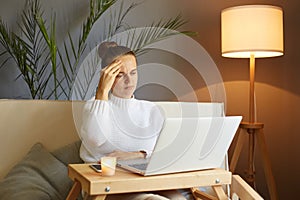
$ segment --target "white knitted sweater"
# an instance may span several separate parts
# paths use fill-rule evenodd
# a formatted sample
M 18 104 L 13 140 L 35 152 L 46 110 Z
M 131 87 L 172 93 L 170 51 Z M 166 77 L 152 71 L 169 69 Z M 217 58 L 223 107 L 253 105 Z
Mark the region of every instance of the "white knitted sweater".
M 138 151 L 142 150 L 147 152 L 148 156 L 151 154 L 159 134 L 163 125 L 164 119 L 163 115 L 160 109 L 152 102 L 134 99 L 135 98 L 127 99 L 119 98 L 111 94 L 108 101 L 91 99 L 85 104 L 83 114 L 83 124 L 80 130 L 80 135 L 82 142 L 80 150 L 80 157 L 86 162 L 98 162 L 102 156 L 104 156 L 116 150 L 129 152 L 132 151 Z

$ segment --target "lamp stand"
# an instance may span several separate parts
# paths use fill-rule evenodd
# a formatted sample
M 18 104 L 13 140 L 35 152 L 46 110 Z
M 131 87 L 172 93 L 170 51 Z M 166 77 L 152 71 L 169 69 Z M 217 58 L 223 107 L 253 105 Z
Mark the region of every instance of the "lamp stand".
M 254 156 L 255 142 L 255 138 L 256 138 L 262 158 L 265 176 L 271 200 L 277 200 L 278 198 L 275 181 L 272 171 L 271 167 L 271 163 L 267 149 L 264 135 L 263 130 L 264 124 L 255 122 L 254 92 L 255 68 L 255 59 L 254 55 L 250 55 L 250 88 L 249 111 L 249 122 L 241 122 L 237 135 L 237 141 L 233 155 L 230 164 L 230 172 L 234 173 L 237 163 L 239 157 L 244 143 L 246 134 L 242 134 L 239 132 L 243 131 L 249 135 L 248 158 L 248 168 L 246 171 L 246 179 L 249 184 L 256 189 L 255 178 Z

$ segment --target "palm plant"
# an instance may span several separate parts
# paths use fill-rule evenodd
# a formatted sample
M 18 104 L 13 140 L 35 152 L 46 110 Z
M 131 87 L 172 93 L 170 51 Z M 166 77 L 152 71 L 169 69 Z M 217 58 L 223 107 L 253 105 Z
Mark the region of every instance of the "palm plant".
M 82 61 L 82 55 L 88 51 L 88 37 L 95 23 L 100 19 L 104 12 L 111 8 L 118 0 L 89 0 L 89 12 L 88 16 L 81 26 L 81 34 L 73 36 L 71 33 L 68 33 L 67 39 L 63 44 L 62 48 L 58 48 L 56 41 L 56 26 L 55 11 L 52 15 L 49 26 L 45 20 L 39 0 L 27 0 L 25 8 L 21 16 L 22 22 L 19 26 L 22 34 L 18 35 L 8 29 L 4 22 L 0 18 L 0 42 L 5 49 L 0 55 L 5 58 L 1 66 L 5 65 L 8 60 L 12 58 L 19 68 L 20 75 L 25 81 L 29 89 L 33 99 L 47 99 L 51 98 L 58 99 L 70 99 L 72 95 L 72 87 L 74 86 L 79 67 Z M 179 15 L 173 19 L 165 21 L 161 20 L 158 22 L 150 24 L 149 27 L 157 27 L 157 29 L 146 29 L 141 32 L 133 31 L 127 42 L 127 46 L 135 50 L 138 55 L 146 52 L 144 47 L 152 43 L 174 34 L 174 32 L 168 32 L 165 30 L 176 30 L 186 23 Z M 132 3 L 127 7 L 121 2 L 119 9 L 115 9 L 111 14 L 109 23 L 105 25 L 101 35 L 101 40 L 109 39 L 119 32 L 135 28 L 125 23 L 126 16 L 140 4 Z M 95 74 L 97 69 L 94 67 L 86 71 L 83 80 L 79 81 L 80 89 L 78 98 L 83 100 L 86 95 L 90 83 Z M 181 33 L 190 34 L 193 32 L 182 32 Z M 96 60 L 91 64 L 95 66 Z
M 38 1 L 33 2 L 26 2 L 26 6 L 21 16 L 21 23 L 19 26 L 21 32 L 20 36 L 10 30 L 5 24 L 1 18 L 0 21 L 0 42 L 5 49 L 0 55 L 5 57 L 4 61 L 1 66 L 2 67 L 9 59 L 13 59 L 19 69 L 20 75 L 16 78 L 22 77 L 30 90 L 31 96 L 33 99 L 38 98 L 50 97 L 49 96 L 45 96 L 45 92 L 52 74 L 47 72 L 47 68 L 49 65 L 51 58 L 47 47 L 37 23 L 35 17 L 38 12 L 42 14 L 40 5 Z

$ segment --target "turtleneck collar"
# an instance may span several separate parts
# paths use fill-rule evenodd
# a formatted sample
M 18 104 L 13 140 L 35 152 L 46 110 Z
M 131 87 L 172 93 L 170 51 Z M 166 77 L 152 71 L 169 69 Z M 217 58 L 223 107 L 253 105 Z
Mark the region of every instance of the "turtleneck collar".
M 109 98 L 112 103 L 112 104 L 116 105 L 116 106 L 121 108 L 125 108 L 127 109 L 129 104 L 134 101 L 134 95 L 133 97 L 128 99 L 126 98 L 122 98 L 115 96 L 111 93 L 109 97 Z

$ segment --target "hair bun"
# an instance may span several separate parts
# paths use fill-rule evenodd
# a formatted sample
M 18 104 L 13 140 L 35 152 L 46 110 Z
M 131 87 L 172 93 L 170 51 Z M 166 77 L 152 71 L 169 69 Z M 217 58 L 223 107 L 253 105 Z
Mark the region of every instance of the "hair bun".
M 103 58 L 109 48 L 118 46 L 119 45 L 115 42 L 104 42 L 100 44 L 98 48 L 98 55 L 101 57 L 99 58 Z

